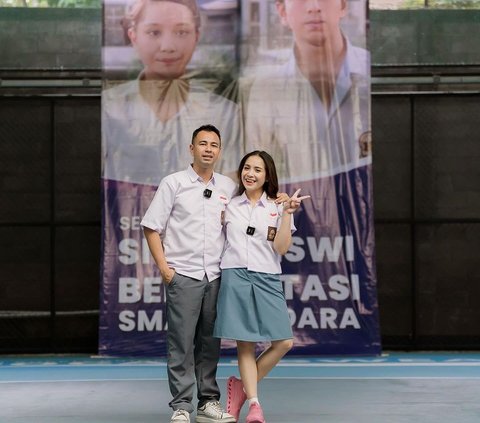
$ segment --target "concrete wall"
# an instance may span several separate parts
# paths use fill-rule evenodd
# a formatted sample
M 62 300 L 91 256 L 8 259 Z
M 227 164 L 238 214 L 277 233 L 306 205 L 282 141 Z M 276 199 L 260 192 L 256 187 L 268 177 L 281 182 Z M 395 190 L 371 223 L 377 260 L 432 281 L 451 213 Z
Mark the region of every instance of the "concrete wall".
M 454 65 L 480 64 L 480 50 L 477 45 L 480 38 L 480 10 L 427 10 L 407 10 L 397 11 L 379 10 L 370 12 L 370 27 L 369 38 L 372 55 L 372 64 L 377 65 L 437 64 L 446 65 Z
M 19 8 L 0 8 L 0 69 L 83 69 L 101 69 L 101 9 L 41 9 Z
M 98 9 L 54 9 L 0 8 L 0 69 L 101 69 L 102 11 Z M 480 64 L 480 50 L 477 43 L 480 38 L 480 10 L 427 10 L 381 11 L 370 11 L 370 24 L 369 41 L 373 65 L 440 64 Z M 106 34 L 107 40 L 120 42 L 121 34 L 120 30 L 115 34 Z M 121 10 L 111 9 L 111 13 L 116 15 L 106 18 L 118 21 Z M 204 42 L 208 42 L 208 37 L 204 38 Z

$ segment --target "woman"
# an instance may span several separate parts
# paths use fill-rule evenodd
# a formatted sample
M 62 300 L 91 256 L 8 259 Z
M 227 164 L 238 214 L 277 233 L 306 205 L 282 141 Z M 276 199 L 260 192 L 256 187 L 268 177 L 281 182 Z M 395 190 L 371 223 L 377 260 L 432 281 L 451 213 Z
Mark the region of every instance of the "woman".
M 227 240 L 224 254 L 221 262 L 222 280 L 217 305 L 217 315 L 214 336 L 223 338 L 236 340 L 241 381 L 234 377 L 228 379 L 228 388 L 227 410 L 238 420 L 241 408 L 245 401 L 249 399 L 249 410 L 246 423 L 265 423 L 257 392 L 257 382 L 264 378 L 293 345 L 293 337 L 285 299 L 279 276 L 281 272 L 280 259 L 288 250 L 291 244 L 291 233 L 295 228 L 292 215 L 298 208 L 302 200 L 310 196 L 298 197 L 299 190 L 282 205 L 275 204 L 274 200 L 277 196 L 278 182 L 275 165 L 270 155 L 263 151 L 252 151 L 241 160 L 238 171 L 239 185 L 239 195 L 233 198 L 227 207 L 225 215 L 225 224 Z M 270 341 L 272 345 L 256 358 L 255 352 L 256 342 Z
M 102 91 L 102 130 L 104 145 L 103 179 L 158 186 L 163 177 L 183 168 L 183 164 L 191 159 L 188 150 L 184 148 L 184 141 L 188 140 L 195 129 L 207 122 L 217 126 L 226 142 L 222 147 L 223 157 L 216 166 L 219 172 L 233 172 L 240 158 L 241 134 L 237 104 L 212 92 L 198 76 L 199 71 L 191 64 L 200 36 L 200 16 L 196 0 L 134 0 L 128 8 L 125 21 L 128 28 L 128 37 L 141 63 L 142 70 L 136 79 Z

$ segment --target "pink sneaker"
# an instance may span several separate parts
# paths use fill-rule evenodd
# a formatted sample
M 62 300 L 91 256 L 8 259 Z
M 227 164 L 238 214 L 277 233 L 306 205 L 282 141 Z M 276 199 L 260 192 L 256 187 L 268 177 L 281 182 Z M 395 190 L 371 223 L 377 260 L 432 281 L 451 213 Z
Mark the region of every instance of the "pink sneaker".
M 262 409 L 260 405 L 261 404 L 254 403 L 252 404 L 251 404 L 249 408 L 249 412 L 246 418 L 246 423 L 266 423 L 265 419 L 264 418 Z
M 231 375 L 227 382 L 227 403 L 226 407 L 227 413 L 232 414 L 237 422 L 238 422 L 241 409 L 247 398 L 245 393 L 243 387 L 242 381 Z

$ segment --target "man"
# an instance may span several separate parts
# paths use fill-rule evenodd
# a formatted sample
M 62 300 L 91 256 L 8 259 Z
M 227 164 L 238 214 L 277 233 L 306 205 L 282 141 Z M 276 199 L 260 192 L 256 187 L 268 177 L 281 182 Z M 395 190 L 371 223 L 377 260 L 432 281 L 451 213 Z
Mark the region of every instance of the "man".
M 126 264 L 122 257 L 122 247 L 125 243 L 140 244 L 144 242 L 143 232 L 135 225 L 125 225 L 123 221 L 136 222 L 146 211 L 162 178 L 185 167 L 190 159 L 189 151 L 181 140 L 189 140 L 194 130 L 206 122 L 210 122 L 220 130 L 223 138 L 222 155 L 215 165 L 217 171 L 227 174 L 236 170 L 243 148 L 238 106 L 223 96 L 212 92 L 212 84 L 221 83 L 211 72 L 207 78 L 200 72 L 206 64 L 204 60 L 197 66 L 194 58 L 197 46 L 201 33 L 201 19 L 196 0 L 130 0 L 123 20 L 141 69 L 137 78 L 102 91 L 102 182 L 104 235 L 102 273 L 102 295 L 105 300 L 102 304 L 100 314 L 99 349 L 105 355 L 132 354 L 162 354 L 165 350 L 166 339 L 155 340 L 155 329 L 123 331 L 118 324 L 118 314 L 142 311 L 150 315 L 163 313 L 164 302 L 161 309 L 155 310 L 156 304 L 137 301 L 123 304 L 116 293 L 121 291 L 121 280 L 138 280 L 140 284 L 145 277 L 152 277 L 153 268 L 142 260 Z M 105 88 L 111 83 L 120 81 L 106 80 Z
M 257 78 L 254 82 L 246 105 L 247 113 L 246 121 L 247 149 L 266 149 L 271 152 L 277 165 L 280 179 L 284 182 L 296 182 L 329 176 L 368 164 L 372 161 L 366 141 L 370 140 L 370 129 L 369 56 L 366 50 L 352 45 L 341 30 L 340 23 L 347 13 L 346 0 L 283 0 L 276 3 L 278 13 L 282 24 L 291 30 L 293 37 L 293 48 L 288 62 Z
M 189 414 L 193 411 L 192 401 L 195 379 L 198 393 L 197 423 L 235 423 L 234 417 L 224 412 L 219 402 L 220 394 L 215 378 L 220 351 L 220 340 L 212 337 L 216 313 L 216 303 L 220 281 L 220 258 L 224 247 L 223 218 L 225 208 L 236 189 L 236 184 L 229 178 L 214 172 L 214 166 L 220 155 L 221 139 L 218 129 L 211 125 L 204 125 L 194 131 L 190 147 L 193 163 L 186 170 L 168 175 L 161 182 L 153 200 L 141 223 L 152 255 L 159 269 L 166 288 L 168 332 L 168 374 L 170 390 L 173 398 L 169 405 L 174 409 L 170 423 L 190 422 Z

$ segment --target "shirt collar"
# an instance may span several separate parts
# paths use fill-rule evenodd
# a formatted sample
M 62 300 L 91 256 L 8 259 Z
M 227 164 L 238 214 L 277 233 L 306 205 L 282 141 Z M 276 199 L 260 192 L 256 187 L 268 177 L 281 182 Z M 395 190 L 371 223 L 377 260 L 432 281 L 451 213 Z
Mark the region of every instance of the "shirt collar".
M 364 83 L 368 80 L 368 71 L 370 64 L 368 54 L 366 50 L 353 46 L 347 37 L 343 36 L 346 46 L 346 51 L 345 56 L 337 77 L 334 94 L 338 104 L 341 104 L 352 88 L 352 80 L 356 85 Z M 293 81 L 299 81 L 303 84 L 307 80 L 298 67 L 293 48 L 289 60 L 286 64 L 286 69 L 289 76 L 291 76 Z M 333 112 L 335 108 L 331 107 L 329 112 Z
M 368 71 L 370 64 L 367 52 L 359 48 L 352 45 L 348 37 L 344 36 L 344 38 L 346 45 L 346 54 L 339 73 L 345 77 L 350 77 L 350 74 L 358 74 L 365 77 L 368 75 Z M 293 47 L 289 59 L 286 63 L 285 66 L 288 76 L 305 79 L 297 65 Z
M 196 181 L 205 182 L 195 171 L 192 164 L 190 164 L 187 168 L 187 173 L 192 183 Z M 212 177 L 210 181 L 206 181 L 207 183 L 211 182 L 214 186 L 215 184 L 215 180 L 216 174 L 217 173 L 213 172 Z
M 140 88 L 140 84 L 144 81 L 143 76 L 143 70 L 135 79 L 131 80 L 124 84 L 121 84 L 125 91 L 125 95 L 131 98 L 141 97 Z M 188 79 L 189 83 L 189 95 L 186 100 L 186 104 L 190 104 L 191 100 L 190 96 L 198 92 L 198 93 L 202 94 L 207 91 L 198 81 L 196 78 Z M 190 77 L 191 73 L 187 76 Z M 203 102 L 202 105 L 203 108 Z
M 264 191 L 262 194 L 262 195 L 258 201 L 257 200 L 257 205 L 259 205 L 265 208 L 268 200 L 266 192 Z M 239 197 L 239 204 L 245 204 L 245 203 L 249 204 L 251 202 L 250 201 L 246 195 L 246 194 L 245 190 Z

